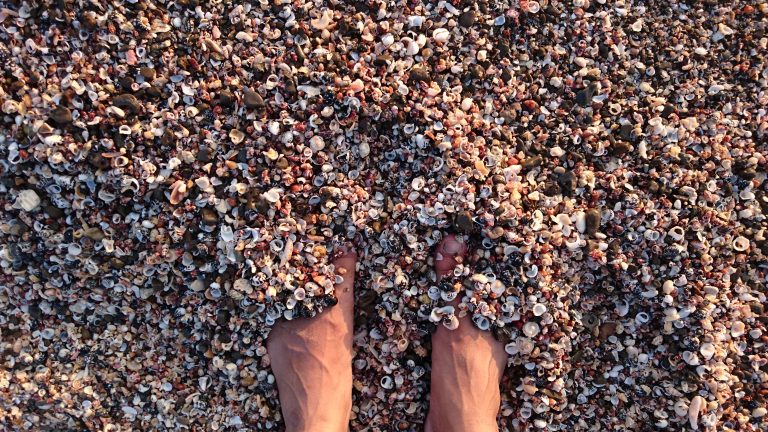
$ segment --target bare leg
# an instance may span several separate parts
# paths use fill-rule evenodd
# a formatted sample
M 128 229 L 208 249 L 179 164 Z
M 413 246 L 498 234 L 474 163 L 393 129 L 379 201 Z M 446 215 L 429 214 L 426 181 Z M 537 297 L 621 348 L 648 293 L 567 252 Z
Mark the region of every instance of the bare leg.
M 287 432 L 337 432 L 348 431 L 352 399 L 353 318 L 354 298 L 353 287 L 356 257 L 353 252 L 338 259 L 334 264 L 345 279 L 336 289 L 338 304 L 324 311 L 312 320 L 300 319 L 289 321 L 282 321 L 276 324 L 269 337 L 267 347 L 278 388 L 281 408 Z
M 432 337 L 432 368 L 430 398 L 430 407 L 425 426 L 426 432 L 489 432 L 498 430 L 496 419 L 500 406 L 500 383 L 507 359 L 507 355 L 502 344 L 495 340 L 490 332 L 477 329 L 468 316 L 460 319 L 459 329 L 451 331 L 440 325 Z M 453 269 L 456 264 L 455 258 L 465 253 L 465 247 L 456 241 L 455 237 L 449 236 L 441 243 L 436 260 L 436 271 L 439 278 Z M 451 304 L 458 305 L 458 299 Z

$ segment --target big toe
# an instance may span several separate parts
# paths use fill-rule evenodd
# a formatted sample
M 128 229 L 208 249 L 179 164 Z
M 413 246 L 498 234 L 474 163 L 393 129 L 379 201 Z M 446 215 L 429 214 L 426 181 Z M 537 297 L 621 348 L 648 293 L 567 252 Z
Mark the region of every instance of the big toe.
M 448 235 L 441 242 L 437 249 L 435 259 L 435 270 L 439 278 L 442 277 L 452 270 L 459 262 L 460 257 L 463 257 L 467 250 L 467 245 L 462 241 L 453 235 Z

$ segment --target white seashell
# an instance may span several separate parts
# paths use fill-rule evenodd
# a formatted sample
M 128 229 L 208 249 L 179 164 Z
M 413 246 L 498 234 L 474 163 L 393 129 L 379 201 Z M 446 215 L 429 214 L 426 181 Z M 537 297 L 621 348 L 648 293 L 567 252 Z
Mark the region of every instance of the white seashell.
M 544 304 L 540 303 L 536 303 L 533 307 L 532 309 L 534 316 L 540 316 L 544 314 L 547 310 L 547 308 Z
M 688 364 L 691 365 L 696 366 L 700 364 L 700 361 L 697 354 L 689 351 L 684 351 L 682 355 L 683 360 Z
M 309 141 L 309 146 L 314 152 L 319 151 L 325 148 L 325 143 L 322 137 L 318 135 L 314 135 Z
M 22 209 L 26 211 L 31 211 L 38 207 L 41 202 L 40 198 L 34 190 L 28 189 L 29 190 L 24 190 L 19 193 L 14 203 L 14 207 Z
M 688 417 L 690 425 L 693 430 L 698 430 L 698 423 L 699 415 L 706 402 L 703 397 L 697 395 L 693 397 L 693 398 L 689 406 L 688 411 Z
M 405 52 L 406 56 L 414 56 L 419 53 L 420 49 L 420 48 L 419 44 L 415 41 L 409 39 L 408 41 L 402 40 L 405 45 Z
M 584 233 L 586 230 L 586 221 L 585 212 L 581 211 L 577 211 L 575 214 L 575 224 L 577 229 L 579 233 Z
M 382 36 L 381 41 L 385 48 L 391 46 L 394 42 L 394 37 L 391 33 L 387 33 Z
M 530 1 L 529 3 L 528 1 L 527 9 L 526 9 L 528 13 L 534 14 L 540 11 L 540 4 L 536 1 Z
M 117 198 L 116 195 L 103 189 L 102 189 L 97 193 L 98 198 L 107 203 L 109 203 L 113 201 Z
M 714 355 L 715 353 L 715 346 L 711 343 L 708 342 L 701 345 L 699 350 L 703 357 L 707 360 L 711 359 Z
M 248 32 L 241 31 L 236 34 L 235 38 L 238 40 L 245 42 L 253 42 L 253 35 L 249 32 Z
M 522 329 L 524 334 L 528 337 L 532 338 L 539 334 L 540 330 L 540 326 L 535 322 L 528 322 L 524 324 L 523 329 Z
M 311 19 L 310 22 L 311 26 L 316 30 L 323 30 L 329 27 L 333 22 L 333 11 L 329 10 L 325 10 L 320 17 L 315 19 Z
M 625 300 L 620 300 L 616 302 L 616 311 L 619 315 L 620 316 L 626 316 L 629 312 L 629 304 L 630 303 Z
M 273 121 L 269 123 L 268 127 L 268 131 L 274 135 L 275 135 L 279 134 L 280 130 L 280 126 L 279 122 L 275 121 Z
M 467 112 L 472 108 L 473 102 L 472 98 L 468 97 L 463 99 L 460 106 L 463 111 Z
M 299 287 L 295 291 L 294 289 L 293 295 L 296 300 L 301 301 L 305 299 L 306 297 L 306 292 L 304 288 Z
M 364 142 L 361 142 L 358 146 L 358 152 L 361 158 L 365 158 L 369 155 L 370 151 L 370 148 L 368 144 Z
M 517 342 L 517 349 L 520 354 L 528 354 L 532 352 L 535 347 L 535 345 L 530 338 L 519 338 Z
M 738 236 L 733 240 L 732 245 L 734 250 L 741 252 L 748 250 L 750 246 L 750 242 L 747 238 L 742 236 Z
M 279 188 L 273 188 L 262 194 L 262 195 L 269 203 L 275 203 L 279 201 L 280 197 L 280 193 L 284 191 L 283 190 Z
M 72 244 L 69 244 L 67 249 L 67 253 L 72 256 L 78 256 L 82 253 L 82 249 L 81 246 L 75 243 L 70 243 Z
M 450 31 L 444 28 L 438 28 L 433 31 L 432 36 L 435 41 L 436 42 L 440 43 L 444 43 L 448 41 L 450 37 Z
M 732 337 L 736 338 L 741 336 L 745 334 L 745 324 L 741 321 L 736 321 L 732 323 L 730 331 Z
M 765 407 L 760 407 L 756 408 L 752 411 L 751 416 L 755 418 L 761 418 L 765 416 L 768 412 L 768 409 Z
M 241 131 L 235 129 L 231 129 L 229 133 L 229 137 L 234 144 L 238 144 L 242 142 L 245 138 L 245 134 Z
M 642 325 L 647 323 L 650 319 L 650 317 L 647 313 L 643 312 L 641 312 L 636 315 L 635 320 L 638 325 Z
M 538 266 L 534 264 L 527 270 L 526 269 L 525 275 L 529 278 L 533 278 L 537 276 L 538 272 Z
M 408 17 L 408 23 L 409 27 L 421 27 L 423 23 L 425 18 L 424 16 L 413 15 Z
M 220 232 L 221 239 L 226 242 L 230 242 L 234 240 L 234 235 L 233 231 L 231 227 L 227 225 L 222 225 Z

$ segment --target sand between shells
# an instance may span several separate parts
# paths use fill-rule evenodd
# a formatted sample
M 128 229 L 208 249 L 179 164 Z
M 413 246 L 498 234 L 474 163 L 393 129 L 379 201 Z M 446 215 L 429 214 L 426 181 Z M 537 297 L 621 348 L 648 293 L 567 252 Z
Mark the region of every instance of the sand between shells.
M 335 304 L 333 259 L 345 243 L 358 250 L 353 431 L 421 430 L 428 403 L 430 334 L 438 324 L 453 328 L 464 313 L 504 343 L 509 356 L 499 423 L 502 430 L 767 430 L 768 362 L 766 323 L 766 173 L 768 4 L 737 1 L 527 0 L 488 2 L 195 1 L 0 1 L 1 118 L 0 141 L 0 396 L 3 430 L 282 430 L 282 420 L 264 341 L 276 319 L 310 317 Z M 434 249 L 446 233 L 457 233 L 469 246 L 470 254 L 446 281 L 434 282 Z M 459 309 L 444 306 L 455 297 L 463 299 Z

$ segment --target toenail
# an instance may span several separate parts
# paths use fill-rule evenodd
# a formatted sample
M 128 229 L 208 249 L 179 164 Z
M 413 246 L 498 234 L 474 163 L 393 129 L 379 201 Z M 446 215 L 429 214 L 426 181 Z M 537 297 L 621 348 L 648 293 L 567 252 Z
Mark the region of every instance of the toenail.
M 442 249 L 444 253 L 451 255 L 455 255 L 461 252 L 462 248 L 461 244 L 454 240 L 447 240 L 443 245 Z

